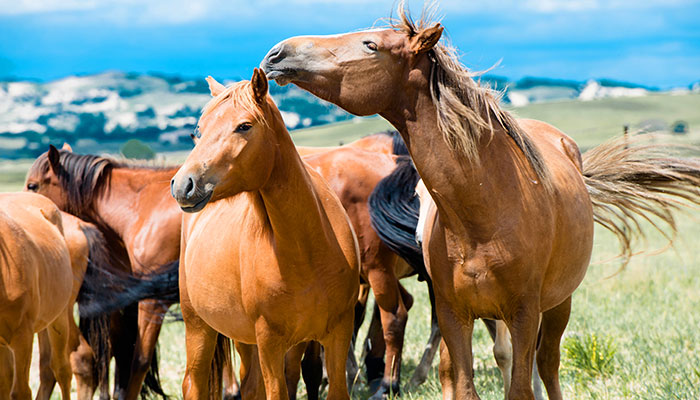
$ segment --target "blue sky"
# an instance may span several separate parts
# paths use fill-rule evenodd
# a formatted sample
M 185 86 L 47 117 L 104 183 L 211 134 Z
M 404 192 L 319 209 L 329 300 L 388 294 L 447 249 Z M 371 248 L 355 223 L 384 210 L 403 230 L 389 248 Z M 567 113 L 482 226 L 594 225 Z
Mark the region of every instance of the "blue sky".
M 293 35 L 339 33 L 370 27 L 380 18 L 389 16 L 396 6 L 393 0 L 223 0 L 0 0 L 0 76 L 50 80 L 73 74 L 94 73 L 109 70 L 144 72 L 154 71 L 193 77 L 212 75 L 223 78 L 248 77 L 270 47 L 279 41 Z M 664 88 L 687 85 L 700 79 L 700 0 L 443 0 L 440 6 L 443 22 L 452 41 L 463 53 L 463 62 L 472 69 L 485 69 L 502 60 L 492 73 L 515 79 L 528 76 L 581 80 L 592 78 L 610 78 Z M 422 1 L 409 1 L 410 8 L 417 14 L 422 7 Z

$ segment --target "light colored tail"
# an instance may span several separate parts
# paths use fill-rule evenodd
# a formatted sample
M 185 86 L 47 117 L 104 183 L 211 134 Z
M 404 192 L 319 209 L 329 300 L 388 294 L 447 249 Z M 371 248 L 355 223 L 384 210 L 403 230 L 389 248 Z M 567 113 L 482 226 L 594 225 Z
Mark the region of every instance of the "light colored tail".
M 635 136 L 628 141 L 624 137 L 604 143 L 583 154 L 583 176 L 592 202 L 595 220 L 616 235 L 621 245 L 621 254 L 625 259 L 625 264 L 632 254 L 631 245 L 634 236 L 646 236 L 640 222 L 645 220 L 672 242 L 676 232 L 676 222 L 673 213 L 684 206 L 700 205 L 700 158 L 682 158 L 677 155 L 685 153 L 700 154 L 699 147 L 651 143 L 652 135 Z

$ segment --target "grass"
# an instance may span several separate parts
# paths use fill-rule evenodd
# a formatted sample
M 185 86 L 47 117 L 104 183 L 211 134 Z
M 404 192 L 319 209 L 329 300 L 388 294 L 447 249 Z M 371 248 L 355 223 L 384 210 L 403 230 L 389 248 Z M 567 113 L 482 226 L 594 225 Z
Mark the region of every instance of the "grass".
M 700 399 L 700 258 L 698 250 L 700 246 L 700 213 L 693 211 L 679 218 L 679 235 L 674 247 L 660 254 L 642 254 L 633 258 L 627 268 L 615 275 L 619 267 L 619 260 L 608 261 L 616 255 L 617 245 L 613 236 L 601 228 L 597 228 L 592 263 L 582 284 L 574 294 L 571 318 L 563 341 L 561 379 L 565 399 Z M 573 101 L 531 105 L 515 110 L 519 116 L 545 120 L 573 136 L 583 148 L 588 148 L 610 137 L 621 134 L 623 123 L 634 125 L 646 119 L 661 118 L 670 123 L 680 118 L 690 123 L 691 134 L 678 139 L 687 142 L 700 143 L 700 94 L 680 96 L 658 95 L 641 98 L 599 100 L 588 102 Z M 429 334 L 429 304 L 424 284 L 408 278 L 403 283 L 414 296 L 415 303 L 409 314 L 404 351 L 402 378 L 405 385 L 418 362 Z M 350 122 L 292 132 L 297 144 L 327 146 L 350 141 L 365 134 L 388 128 L 388 124 L 380 118 L 366 118 Z M 169 323 L 164 326 L 161 338 L 161 370 L 166 392 L 179 397 L 185 362 L 184 326 L 180 323 Z M 502 381 L 491 351 L 492 343 L 483 325 L 477 322 L 473 337 L 475 379 L 477 389 L 483 399 L 503 399 Z M 20 188 L 29 162 L 0 163 L 0 189 L 15 190 Z M 403 399 L 433 399 L 441 397 L 436 359 L 429 380 L 414 391 L 403 395 Z M 666 244 L 661 235 L 651 235 L 647 242 L 637 248 L 658 249 Z M 367 398 L 362 385 L 353 392 L 354 399 Z M 168 160 L 182 160 L 186 153 L 168 155 Z M 32 374 L 35 391 L 39 376 L 34 368 Z M 365 337 L 367 320 L 360 335 L 361 339 Z M 306 392 L 300 384 L 299 394 Z

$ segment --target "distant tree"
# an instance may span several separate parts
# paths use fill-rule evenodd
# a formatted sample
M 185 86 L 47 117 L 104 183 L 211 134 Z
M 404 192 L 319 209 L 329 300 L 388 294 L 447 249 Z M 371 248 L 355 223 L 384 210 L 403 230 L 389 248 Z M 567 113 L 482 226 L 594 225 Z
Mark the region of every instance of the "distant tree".
M 155 152 L 148 145 L 137 139 L 130 139 L 121 147 L 120 151 L 122 155 L 126 158 L 132 159 L 151 160 L 155 158 Z
M 688 123 L 685 121 L 680 120 L 675 122 L 672 125 L 671 132 L 675 134 L 683 135 L 688 133 L 689 129 Z

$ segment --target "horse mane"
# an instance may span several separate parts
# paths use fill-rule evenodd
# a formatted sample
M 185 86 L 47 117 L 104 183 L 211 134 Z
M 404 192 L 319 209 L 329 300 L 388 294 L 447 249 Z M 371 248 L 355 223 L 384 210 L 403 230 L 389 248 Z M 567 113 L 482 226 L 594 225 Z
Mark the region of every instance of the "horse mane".
M 503 93 L 481 85 L 472 78 L 481 74 L 469 71 L 459 60 L 457 49 L 443 39 L 442 43 L 438 43 L 427 53 L 431 61 L 430 82 L 431 97 L 437 109 L 437 123 L 446 144 L 455 152 L 478 164 L 479 156 L 477 145 L 483 133 L 488 132 L 492 137 L 497 127 L 503 129 L 514 141 L 543 183 L 547 184 L 549 180 L 549 173 L 542 157 L 535 144 L 519 125 L 513 116 L 498 105 Z M 411 37 L 437 23 L 434 17 L 436 9 L 435 3 L 429 3 L 423 11 L 418 21 L 413 20 L 403 0 L 398 5 L 399 20 L 390 20 L 393 29 L 403 32 Z

